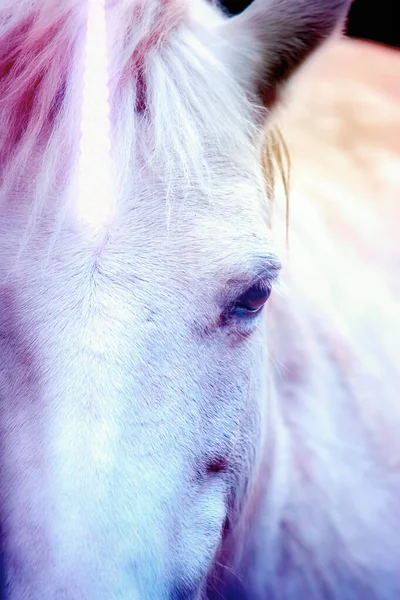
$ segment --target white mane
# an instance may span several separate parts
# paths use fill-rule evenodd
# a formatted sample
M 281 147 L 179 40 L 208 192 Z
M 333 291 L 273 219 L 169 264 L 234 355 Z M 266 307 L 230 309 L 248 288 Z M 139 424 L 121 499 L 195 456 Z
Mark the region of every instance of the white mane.
M 257 156 L 254 150 L 254 103 L 250 103 L 226 66 L 218 57 L 221 52 L 218 37 L 213 41 L 210 20 L 217 24 L 225 19 L 219 11 L 200 2 L 167 2 L 164 7 L 158 0 L 146 2 L 119 1 L 108 3 L 108 34 L 110 46 L 110 80 L 115 162 L 118 166 L 115 181 L 118 196 L 122 199 L 132 193 L 133 166 L 137 158 L 161 180 L 168 179 L 170 187 L 167 204 L 178 190 L 187 189 L 187 193 L 201 185 L 206 200 L 212 196 L 213 186 L 220 181 L 219 165 L 212 162 L 214 158 L 213 148 L 207 146 L 208 140 L 220 140 L 219 150 L 229 148 L 229 154 L 226 158 L 232 164 L 232 176 L 237 170 L 243 179 L 247 172 L 254 173 Z M 6 42 L 11 37 L 16 48 L 15 66 L 19 69 L 18 77 L 6 77 L 0 105 L 1 119 L 6 125 L 1 146 L 2 154 L 2 204 L 15 194 L 16 182 L 32 186 L 26 180 L 26 172 L 35 173 L 34 199 L 30 203 L 31 221 L 36 222 L 42 211 L 45 200 L 50 198 L 57 174 L 61 179 L 61 185 L 67 186 L 73 174 L 77 159 L 78 125 L 80 119 L 83 59 L 83 44 L 85 37 L 85 9 L 80 2 L 55 2 L 51 11 L 47 3 L 38 0 L 32 8 L 31 3 L 19 2 L 19 11 L 3 6 L 0 34 Z M 12 115 L 19 100 L 23 102 L 27 95 L 29 111 L 23 116 L 27 123 L 16 121 L 21 115 Z M 3 63 L 10 62 L 10 53 L 7 45 Z M 231 136 L 232 123 L 238 123 L 235 136 Z M 218 52 L 209 51 L 214 43 Z M 223 144 L 228 137 L 230 145 Z M 246 134 L 239 137 L 237 131 Z

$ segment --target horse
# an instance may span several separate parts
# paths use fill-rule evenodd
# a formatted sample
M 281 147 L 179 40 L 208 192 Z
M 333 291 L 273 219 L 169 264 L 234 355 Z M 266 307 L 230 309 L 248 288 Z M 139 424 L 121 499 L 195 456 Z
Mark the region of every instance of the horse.
M 394 600 L 400 597 L 399 472 L 399 310 L 395 277 L 397 249 L 388 239 L 396 224 L 383 225 L 384 207 L 369 205 L 358 181 L 340 185 L 350 152 L 345 136 L 317 145 L 327 128 L 316 107 L 335 105 L 335 85 L 327 86 L 327 69 L 317 59 L 342 29 L 351 0 L 255 0 L 238 16 L 228 16 L 217 3 L 204 0 L 107 0 L 99 31 L 106 34 L 89 47 L 89 19 L 94 3 L 77 0 L 3 0 L 0 12 L 0 440 L 2 600 L 359 600 Z M 299 90 L 311 96 L 309 112 L 289 110 L 281 125 L 293 163 L 288 240 L 284 237 L 289 179 L 286 147 L 277 127 L 280 107 Z M 89 55 L 107 63 L 108 85 L 86 68 Z M 84 136 L 84 126 L 102 105 L 104 114 Z M 351 86 L 338 76 L 336 84 L 344 97 Z M 319 171 L 306 157 L 318 155 Z M 91 108 L 83 107 L 91 91 Z M 376 250 L 365 251 L 372 238 Z

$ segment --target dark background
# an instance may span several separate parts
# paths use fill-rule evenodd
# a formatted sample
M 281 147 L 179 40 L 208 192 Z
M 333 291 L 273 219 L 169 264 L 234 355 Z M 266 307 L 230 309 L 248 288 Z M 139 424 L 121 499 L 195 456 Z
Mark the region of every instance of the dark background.
M 354 0 L 352 8 L 350 12 L 347 31 L 348 35 L 352 37 L 367 39 L 380 42 L 388 45 L 400 47 L 400 0 Z
M 347 34 L 351 37 L 366 39 L 379 42 L 391 46 L 400 47 L 400 0 L 354 0 L 348 21 Z M 238 13 L 251 3 L 251 0 L 220 0 L 222 5 L 230 12 L 234 14 Z

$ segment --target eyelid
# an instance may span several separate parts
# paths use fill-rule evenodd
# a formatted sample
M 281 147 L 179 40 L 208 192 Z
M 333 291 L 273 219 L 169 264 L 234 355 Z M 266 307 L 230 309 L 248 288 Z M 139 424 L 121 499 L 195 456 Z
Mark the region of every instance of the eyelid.
M 269 268 L 258 273 L 255 276 L 248 287 L 258 284 L 272 289 L 274 285 L 278 280 L 281 269 L 281 265 L 280 264 L 273 268 Z
M 222 309 L 232 304 L 252 286 L 258 283 L 272 289 L 277 282 L 281 268 L 281 264 L 277 258 L 274 256 L 267 260 L 263 259 L 263 261 L 260 260 L 258 268 L 256 268 L 241 277 L 230 278 L 227 282 L 223 291 L 220 304 Z

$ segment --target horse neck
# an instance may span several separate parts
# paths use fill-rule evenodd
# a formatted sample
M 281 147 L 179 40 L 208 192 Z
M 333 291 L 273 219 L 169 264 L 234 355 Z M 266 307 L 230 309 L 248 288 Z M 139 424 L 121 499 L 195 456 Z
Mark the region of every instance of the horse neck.
M 272 393 L 266 412 L 268 422 L 264 455 L 246 517 L 241 567 L 253 598 L 264 598 L 267 585 L 272 597 L 303 598 L 343 598 L 343 586 L 349 581 L 356 582 L 367 595 L 372 590 L 381 598 L 383 588 L 391 598 L 397 584 L 384 576 L 400 559 L 400 545 L 394 541 L 393 531 L 398 528 L 400 516 L 396 503 L 398 491 L 394 482 L 396 463 L 399 456 L 398 429 L 391 421 L 393 414 L 389 403 L 386 414 L 380 400 L 383 396 L 394 402 L 396 381 L 387 381 L 387 390 L 381 393 L 382 379 L 362 371 L 362 349 L 357 347 L 356 340 L 345 339 L 310 300 L 301 288 L 290 281 L 290 295 L 281 294 L 271 305 L 269 315 L 272 381 Z M 267 557 L 263 565 L 256 565 L 245 557 Z M 262 553 L 254 550 L 259 547 L 267 548 Z

